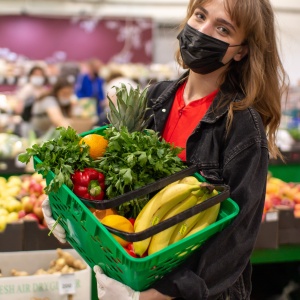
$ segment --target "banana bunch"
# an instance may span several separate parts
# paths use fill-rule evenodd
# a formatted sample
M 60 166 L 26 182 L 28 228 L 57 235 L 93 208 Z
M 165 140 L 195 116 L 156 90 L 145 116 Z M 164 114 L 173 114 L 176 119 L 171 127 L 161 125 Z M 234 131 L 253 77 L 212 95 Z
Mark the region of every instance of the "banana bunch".
M 214 189 L 213 185 L 205 183 L 201 183 L 193 176 L 188 176 L 184 178 L 168 185 L 153 196 L 150 200 L 144 207 L 135 220 L 134 229 L 135 232 L 141 232 L 162 221 L 172 217 L 180 213 L 213 196 L 217 193 Z M 185 221 L 168 228 L 147 239 L 133 243 L 134 250 L 137 255 L 141 256 L 148 250 L 149 255 L 162 249 L 170 244 L 179 240 L 186 236 L 190 230 L 196 228 L 201 221 L 201 216 L 205 216 L 203 211 Z M 184 222 L 190 222 L 185 233 L 176 235 L 175 232 L 183 232 L 183 227 L 186 226 Z

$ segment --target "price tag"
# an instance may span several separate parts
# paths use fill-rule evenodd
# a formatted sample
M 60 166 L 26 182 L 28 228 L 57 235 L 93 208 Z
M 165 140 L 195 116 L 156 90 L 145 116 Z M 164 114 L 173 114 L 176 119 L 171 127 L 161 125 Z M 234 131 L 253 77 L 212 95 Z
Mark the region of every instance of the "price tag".
M 59 283 L 58 281 L 59 289 L 59 294 L 62 295 L 71 295 L 75 294 L 76 290 L 76 286 L 75 275 L 73 274 L 62 274 L 59 278 Z
M 266 213 L 266 222 L 271 222 L 278 221 L 278 211 L 273 211 L 275 212 L 270 212 Z

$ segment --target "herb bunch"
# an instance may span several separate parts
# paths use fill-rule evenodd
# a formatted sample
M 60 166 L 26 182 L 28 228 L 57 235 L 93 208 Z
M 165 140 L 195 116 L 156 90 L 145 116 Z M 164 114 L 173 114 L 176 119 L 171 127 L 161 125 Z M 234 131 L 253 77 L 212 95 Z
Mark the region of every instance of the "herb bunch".
M 104 173 L 106 177 L 106 194 L 108 199 L 110 199 L 128 192 L 139 188 L 182 170 L 186 167 L 182 161 L 177 156 L 182 150 L 182 148 L 176 147 L 159 138 L 158 133 L 152 130 L 129 132 L 127 128 L 123 126 L 118 130 L 114 127 L 108 127 L 105 131 L 105 135 L 109 142 L 104 156 L 95 161 L 95 168 Z M 117 209 L 120 214 L 129 217 L 136 217 L 139 212 L 148 201 L 148 197 L 143 197 L 143 199 L 136 199 L 120 205 Z
M 73 185 L 71 178 L 71 174 L 78 169 L 82 170 L 86 167 L 92 167 L 94 163 L 92 159 L 89 155 L 89 146 L 85 144 L 78 144 L 81 138 L 74 129 L 70 127 L 66 128 L 62 127 L 55 128 L 59 133 L 57 137 L 51 140 L 44 142 L 42 145 L 34 144 L 31 148 L 27 148 L 25 153 L 19 154 L 18 160 L 27 164 L 33 156 L 37 156 L 42 162 L 35 165 L 35 170 L 40 173 L 45 177 L 51 170 L 55 175 L 52 181 L 49 183 L 45 189 L 45 193 L 56 192 L 65 183 L 72 191 Z

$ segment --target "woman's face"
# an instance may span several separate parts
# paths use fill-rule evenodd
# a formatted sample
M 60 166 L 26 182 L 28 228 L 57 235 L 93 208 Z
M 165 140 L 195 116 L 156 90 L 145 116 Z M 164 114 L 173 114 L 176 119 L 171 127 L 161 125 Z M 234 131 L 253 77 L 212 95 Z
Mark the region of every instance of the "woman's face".
M 62 106 L 67 105 L 69 105 L 71 101 L 71 97 L 73 96 L 74 91 L 72 87 L 67 86 L 62 88 L 57 92 L 57 97 L 59 102 Z
M 230 17 L 225 8 L 224 0 L 211 0 L 204 4 L 197 6 L 193 14 L 188 20 L 188 24 L 195 29 L 205 34 L 230 44 L 231 45 L 239 45 L 243 43 L 245 39 L 245 35 L 242 29 L 237 27 L 235 23 Z M 238 61 L 242 59 L 247 52 L 247 46 L 239 46 L 237 47 L 229 47 L 222 61 L 225 65 L 227 63 L 232 59 Z

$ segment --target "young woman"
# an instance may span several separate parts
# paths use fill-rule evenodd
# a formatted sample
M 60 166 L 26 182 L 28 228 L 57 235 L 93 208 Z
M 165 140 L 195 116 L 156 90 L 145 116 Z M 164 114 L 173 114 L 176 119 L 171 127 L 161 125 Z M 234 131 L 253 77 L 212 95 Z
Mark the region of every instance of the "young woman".
M 49 92 L 48 92 L 35 101 L 32 107 L 31 112 L 31 117 L 30 121 L 32 128 L 39 136 L 45 134 L 49 129 L 61 126 L 66 127 L 70 125 L 68 119 L 70 116 L 72 106 L 76 104 L 72 102 L 72 97 L 74 94 L 74 89 L 73 84 L 64 78 L 60 78 L 52 87 Z
M 264 204 L 269 155 L 276 157 L 280 155 L 275 143 L 275 134 L 280 122 L 281 110 L 280 104 L 286 76 L 279 57 L 276 45 L 274 14 L 269 0 L 190 0 L 185 21 L 178 36 L 179 44 L 178 61 L 187 71 L 182 77 L 175 81 L 160 82 L 151 87 L 148 94 L 149 102 L 154 116 L 150 127 L 160 132 L 164 139 L 186 149 L 180 156 L 184 160 L 197 164 L 202 175 L 213 183 L 224 183 L 230 186 L 231 196 L 239 205 L 240 211 L 238 215 L 229 226 L 209 240 L 185 262 L 153 285 L 151 289 L 139 293 L 104 275 L 97 265 L 94 269 L 98 283 L 98 295 L 101 300 L 119 299 L 126 300 L 136 299 L 143 300 L 186 299 L 191 300 L 224 299 L 243 300 L 250 299 L 251 289 L 251 271 L 250 258 L 261 221 Z
M 32 99 L 36 99 L 40 97 L 43 93 L 47 92 L 48 89 L 47 84 L 47 80 L 46 73 L 43 67 L 36 65 L 31 68 L 28 74 L 28 81 L 17 90 L 15 96 L 17 98 L 18 102 L 17 113 L 22 114 L 24 107 L 27 103 L 27 101 L 29 101 Z

